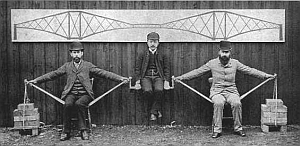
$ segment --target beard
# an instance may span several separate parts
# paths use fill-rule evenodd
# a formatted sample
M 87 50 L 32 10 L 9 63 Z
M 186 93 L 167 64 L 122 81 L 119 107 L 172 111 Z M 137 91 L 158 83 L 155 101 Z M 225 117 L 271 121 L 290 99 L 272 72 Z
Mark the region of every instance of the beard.
M 79 63 L 81 59 L 82 58 L 77 57 L 73 58 L 73 59 L 75 63 Z
M 227 64 L 228 60 L 229 62 L 230 56 L 226 57 L 228 56 L 219 56 L 220 59 L 222 63 L 223 63 Z

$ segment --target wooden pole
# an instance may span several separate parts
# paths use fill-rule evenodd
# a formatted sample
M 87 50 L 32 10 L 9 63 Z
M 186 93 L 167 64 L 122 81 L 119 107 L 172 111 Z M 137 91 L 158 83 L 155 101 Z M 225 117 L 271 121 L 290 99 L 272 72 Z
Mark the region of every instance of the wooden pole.
M 120 83 L 116 86 L 111 89 L 100 96 L 96 98 L 96 99 L 91 102 L 90 102 L 88 106 L 91 106 L 99 100 L 114 90 L 120 86 L 128 82 L 129 81 L 124 81 Z
M 179 80 L 174 80 L 177 82 L 178 82 L 186 87 L 194 92 L 207 100 L 212 103 L 213 103 L 211 99 L 210 99 L 206 96 L 194 89 L 188 85 Z
M 251 93 L 252 92 L 267 82 L 275 78 L 268 78 L 268 79 L 258 85 L 247 92 L 240 97 L 241 99 L 241 100 Z
M 29 84 L 42 92 L 56 100 L 62 104 L 65 104 L 65 102 L 59 98 L 53 95 L 41 88 L 37 86 L 32 83 L 31 83 L 26 80 L 24 81 L 28 84 Z

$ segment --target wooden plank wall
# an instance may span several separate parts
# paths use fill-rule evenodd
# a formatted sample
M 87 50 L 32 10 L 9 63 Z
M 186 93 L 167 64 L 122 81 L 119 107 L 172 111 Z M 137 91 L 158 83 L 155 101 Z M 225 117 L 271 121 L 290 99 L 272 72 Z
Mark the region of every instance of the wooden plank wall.
M 13 118 L 12 111 L 23 101 L 24 89 L 24 79 L 32 79 L 55 69 L 70 59 L 68 52 L 69 43 L 11 43 L 11 36 L 10 9 L 17 9 L 132 9 L 286 9 L 286 43 L 233 43 L 233 57 L 245 64 L 270 73 L 278 73 L 278 95 L 288 107 L 288 124 L 299 124 L 300 112 L 300 93 L 299 86 L 300 80 L 299 76 L 300 34 L 300 2 L 261 1 L 253 2 L 244 1 L 240 2 L 236 1 L 225 2 L 219 1 L 186 2 L 176 1 L 151 2 L 137 1 L 128 2 L 74 1 L 0 1 L 0 20 L 0 48 L 1 52 L 0 75 L 0 126 L 13 126 Z M 137 124 L 147 124 L 147 117 L 145 109 L 147 103 L 139 92 L 129 91 L 127 86 L 123 86 L 91 107 L 92 121 L 97 124 L 114 124 L 118 125 Z M 163 102 L 163 113 L 162 124 L 168 124 L 172 121 L 184 125 L 210 125 L 212 117 L 212 104 L 201 98 L 177 83 L 175 90 L 165 92 Z M 84 43 L 85 50 L 84 59 L 93 63 L 101 68 L 111 71 L 124 76 L 133 76 L 133 70 L 137 54 L 147 47 L 145 42 L 133 43 L 104 43 Z M 172 63 L 171 70 L 175 77 L 202 65 L 209 60 L 216 57 L 218 43 L 160 43 L 170 53 Z M 251 94 L 243 100 L 243 124 L 260 125 L 260 104 L 265 103 L 265 98 L 272 98 L 273 83 L 271 82 Z M 39 109 L 41 120 L 47 124 L 62 124 L 62 105 L 29 86 L 29 97 Z M 240 93 L 244 93 L 261 82 L 261 80 L 241 74 L 237 74 L 237 83 Z M 48 82 L 39 86 L 60 97 L 65 81 L 65 76 L 57 80 Z M 210 94 L 207 79 L 211 74 L 207 74 L 202 77 L 186 82 L 206 95 Z M 118 83 L 116 82 L 96 78 L 94 86 L 95 94 L 99 96 Z

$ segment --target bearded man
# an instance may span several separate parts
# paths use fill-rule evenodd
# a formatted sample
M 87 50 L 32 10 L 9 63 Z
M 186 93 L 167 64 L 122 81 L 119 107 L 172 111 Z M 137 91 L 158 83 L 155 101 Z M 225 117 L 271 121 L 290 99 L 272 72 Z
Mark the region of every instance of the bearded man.
M 242 137 L 246 136 L 242 129 L 242 107 L 239 94 L 236 86 L 235 81 L 236 72 L 239 71 L 245 74 L 251 75 L 262 79 L 271 78 L 275 78 L 275 76 L 258 70 L 247 66 L 241 63 L 237 59 L 232 59 L 230 55 L 232 49 L 230 41 L 222 41 L 221 40 L 218 54 L 220 55 L 218 57 L 209 61 L 204 65 L 198 68 L 180 76 L 175 78 L 175 80 L 188 80 L 193 78 L 198 77 L 207 72 L 211 70 L 213 80 L 212 85 L 210 91 L 210 97 L 214 105 L 213 124 L 214 126 L 212 138 L 216 138 L 221 136 L 222 128 L 222 121 L 224 104 L 227 102 L 231 105 L 233 118 L 234 122 L 234 133 Z

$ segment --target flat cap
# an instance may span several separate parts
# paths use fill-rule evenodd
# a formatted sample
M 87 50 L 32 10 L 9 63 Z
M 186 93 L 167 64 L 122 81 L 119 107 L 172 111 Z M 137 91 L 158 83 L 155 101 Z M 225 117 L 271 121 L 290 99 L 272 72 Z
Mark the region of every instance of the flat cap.
M 159 40 L 159 34 L 155 32 L 152 32 L 147 35 L 147 40 L 151 39 L 152 40 Z

